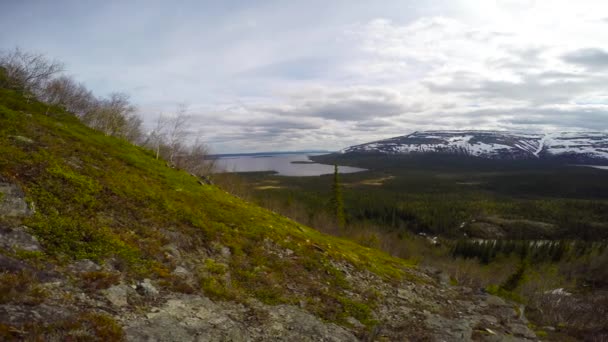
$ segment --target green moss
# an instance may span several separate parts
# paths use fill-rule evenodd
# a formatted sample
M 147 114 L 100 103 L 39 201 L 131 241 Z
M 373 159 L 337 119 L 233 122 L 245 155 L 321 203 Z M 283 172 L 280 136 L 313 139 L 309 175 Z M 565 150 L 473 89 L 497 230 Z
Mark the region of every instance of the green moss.
M 372 309 L 366 303 L 358 302 L 346 297 L 339 297 L 337 298 L 342 307 L 343 311 L 342 318 L 344 319 L 350 316 L 355 318 L 368 327 L 372 327 L 378 323 L 372 316 Z
M 496 285 L 490 285 L 486 287 L 486 291 L 491 294 L 505 299 L 511 301 L 519 303 L 525 303 L 525 299 L 521 296 L 518 294 L 514 292 L 505 290 L 505 289 L 500 286 Z

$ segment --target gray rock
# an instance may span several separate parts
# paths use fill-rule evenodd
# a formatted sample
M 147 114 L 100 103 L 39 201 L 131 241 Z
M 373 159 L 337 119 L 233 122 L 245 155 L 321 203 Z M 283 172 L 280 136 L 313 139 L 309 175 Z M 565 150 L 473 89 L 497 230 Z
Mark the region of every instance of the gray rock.
M 30 216 L 32 212 L 25 200 L 25 195 L 19 186 L 10 183 L 0 182 L 0 217 L 23 217 Z
M 229 248 L 224 246 L 224 247 L 221 248 L 221 252 L 220 252 L 223 258 L 228 259 L 230 259 L 231 255 L 231 252 Z
M 7 272 L 16 273 L 25 270 L 32 270 L 32 267 L 26 263 L 22 261 L 0 254 L 0 272 Z
M 34 142 L 35 141 L 27 137 L 16 135 L 10 137 L 16 141 L 27 144 L 33 144 Z
M 22 226 L 22 227 L 3 229 L 0 228 L 0 248 L 16 251 L 18 250 L 33 251 L 40 251 L 41 247 L 37 239 L 33 236 L 27 232 L 27 228 Z
M 517 337 L 529 339 L 535 339 L 536 335 L 526 326 L 522 324 L 516 323 L 511 324 L 507 325 L 507 327 L 512 334 Z
M 192 274 L 187 269 L 181 266 L 177 266 L 173 271 L 172 274 L 183 278 L 189 277 Z
M 144 296 L 157 296 L 160 292 L 152 285 L 151 280 L 146 278 L 141 283 L 137 284 L 136 291 L 140 294 Z
M 403 300 L 410 301 L 415 297 L 415 294 L 411 292 L 411 291 L 407 289 L 400 288 L 398 289 L 397 290 L 397 296 L 398 298 Z
M 497 296 L 490 295 L 486 298 L 486 302 L 491 306 L 506 306 L 507 304 L 503 299 Z
M 119 307 L 123 307 L 128 305 L 128 297 L 129 291 L 133 290 L 127 285 L 122 284 L 120 285 L 116 285 L 111 287 L 107 289 L 102 292 L 108 301 L 114 306 Z
M 96 272 L 101 270 L 102 269 L 99 265 L 92 261 L 88 259 L 83 259 L 75 262 L 70 265 L 69 268 L 74 272 L 80 273 L 91 272 Z
M 12 325 L 16 326 L 38 322 L 41 324 L 46 324 L 67 319 L 72 313 L 70 309 L 65 307 L 53 305 L 42 304 L 34 306 L 28 305 L 16 305 L 6 304 L 4 305 L 0 305 L 0 323 L 8 325 Z
M 227 302 L 215 303 L 205 297 L 190 295 L 184 295 L 177 298 L 170 299 L 161 307 L 153 309 L 144 316 L 125 322 L 125 332 L 128 340 L 137 341 L 288 341 L 330 341 L 334 342 L 351 341 L 357 341 L 356 337 L 341 327 L 323 322 L 310 314 L 294 306 L 282 305 L 272 307 L 257 303 L 252 303 L 256 310 L 251 310 L 239 304 Z
M 358 329 L 366 328 L 365 327 L 360 321 L 353 317 L 350 316 L 346 318 L 346 321 L 354 327 Z

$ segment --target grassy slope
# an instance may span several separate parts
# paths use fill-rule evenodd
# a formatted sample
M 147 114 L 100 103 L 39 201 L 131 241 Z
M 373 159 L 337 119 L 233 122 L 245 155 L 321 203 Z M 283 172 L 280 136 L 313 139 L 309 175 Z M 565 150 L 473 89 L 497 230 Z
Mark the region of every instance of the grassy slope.
M 87 258 L 100 263 L 111 262 L 122 270 L 121 277 L 128 279 L 154 278 L 162 282 L 167 289 L 180 290 L 170 272 L 178 263 L 165 252 L 168 244 L 178 245 L 184 259 L 190 255 L 205 270 L 199 274 L 200 282 L 193 291 L 202 291 L 211 297 L 238 300 L 252 296 L 268 303 L 309 303 L 308 309 L 328 320 L 342 322 L 350 315 L 371 325 L 370 307 L 375 301 L 362 293 L 355 298 L 346 294 L 352 289 L 331 262 L 344 260 L 360 268 L 369 270 L 387 279 L 397 279 L 410 275 L 408 263 L 353 243 L 328 236 L 234 197 L 215 187 L 200 185 L 196 178 L 184 172 L 167 167 L 163 161 L 155 160 L 150 152 L 117 139 L 105 136 L 84 126 L 76 118 L 54 107 L 45 115 L 46 105 L 26 100 L 10 90 L 0 89 L 0 180 L 19 183 L 37 212 L 24 222 L 41 241 L 45 251 L 43 258 L 61 267 L 75 260 Z M 231 256 L 228 261 L 216 258 L 224 247 L 229 247 Z M 280 256 L 288 249 L 294 252 L 291 257 Z M 229 285 L 225 280 L 227 271 L 232 276 Z

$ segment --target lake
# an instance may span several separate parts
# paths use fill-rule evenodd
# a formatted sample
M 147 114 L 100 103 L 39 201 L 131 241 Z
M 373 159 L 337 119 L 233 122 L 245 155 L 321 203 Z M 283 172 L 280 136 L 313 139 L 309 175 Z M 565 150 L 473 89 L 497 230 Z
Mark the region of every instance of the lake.
M 223 156 L 216 159 L 216 165 L 221 172 L 251 172 L 274 171 L 279 175 L 284 176 L 317 176 L 325 174 L 330 174 L 334 172 L 334 166 L 316 163 L 312 162 L 309 158 L 309 155 L 319 155 L 317 154 L 311 154 L 295 153 L 293 154 L 246 155 L 241 155 Z M 345 166 L 339 166 L 339 173 L 351 173 L 364 171 L 367 169 Z

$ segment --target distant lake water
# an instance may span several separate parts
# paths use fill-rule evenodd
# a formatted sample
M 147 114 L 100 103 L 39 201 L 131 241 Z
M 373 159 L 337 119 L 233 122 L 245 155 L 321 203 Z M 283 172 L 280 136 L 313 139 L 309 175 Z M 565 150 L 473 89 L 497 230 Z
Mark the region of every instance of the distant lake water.
M 223 172 L 250 172 L 275 171 L 278 175 L 287 176 L 316 176 L 326 174 L 330 174 L 334 172 L 334 166 L 316 163 L 312 162 L 309 158 L 309 155 L 318 155 L 316 154 L 271 154 L 267 155 L 243 155 L 225 156 L 221 157 L 216 160 L 216 166 Z M 367 169 L 345 166 L 339 166 L 339 173 L 351 173 L 364 171 Z

